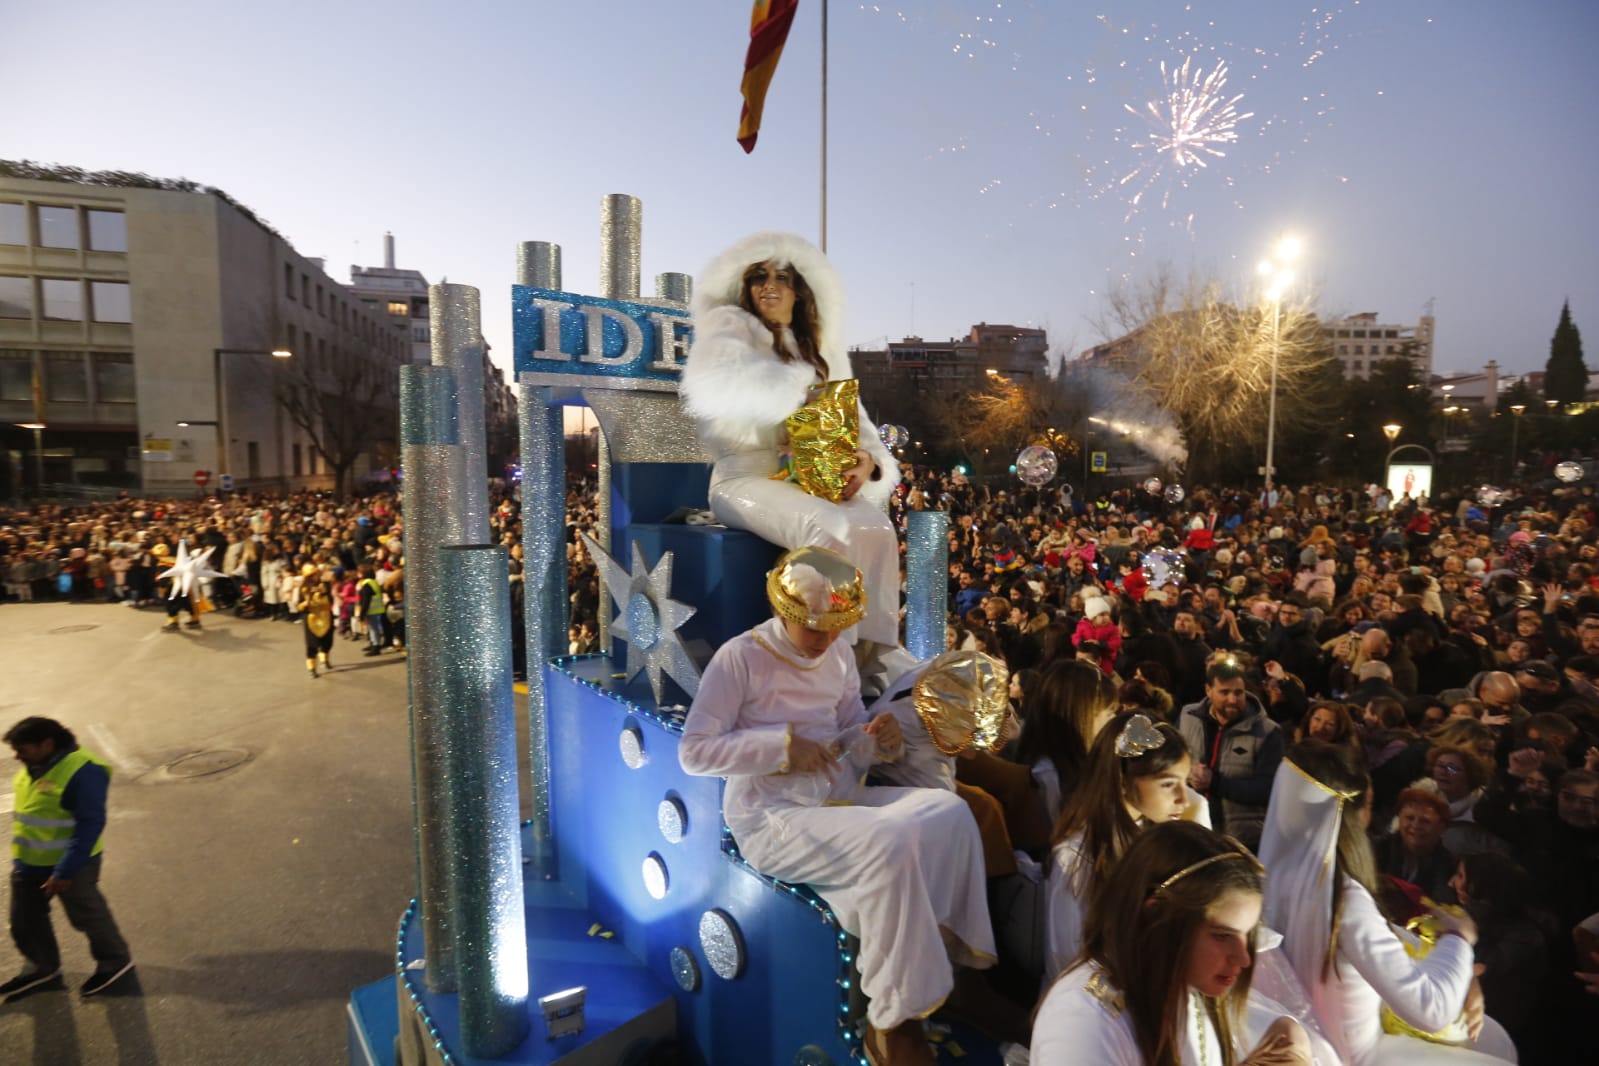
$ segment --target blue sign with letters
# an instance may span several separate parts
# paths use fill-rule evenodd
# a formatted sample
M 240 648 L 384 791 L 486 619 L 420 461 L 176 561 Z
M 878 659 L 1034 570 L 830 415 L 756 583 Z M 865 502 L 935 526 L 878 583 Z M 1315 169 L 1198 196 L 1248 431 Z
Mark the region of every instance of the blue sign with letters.
M 518 382 L 542 385 L 577 385 L 585 382 L 615 388 L 676 391 L 692 337 L 692 321 L 685 310 L 673 307 L 604 299 L 517 285 L 513 286 L 514 364 Z

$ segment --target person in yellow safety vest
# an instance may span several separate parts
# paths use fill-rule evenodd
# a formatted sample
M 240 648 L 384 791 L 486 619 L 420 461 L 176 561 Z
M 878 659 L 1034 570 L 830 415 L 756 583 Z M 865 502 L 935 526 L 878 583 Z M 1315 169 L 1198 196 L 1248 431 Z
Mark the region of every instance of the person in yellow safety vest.
M 382 588 L 375 579 L 373 566 L 369 563 L 361 563 L 359 570 L 361 577 L 358 585 L 359 609 L 364 619 L 369 646 L 364 652 L 365 656 L 379 656 L 386 642 L 386 605 Z
M 99 889 L 110 767 L 105 761 L 78 746 L 74 734 L 63 724 L 45 717 L 28 717 L 14 724 L 3 737 L 23 765 L 14 780 L 10 933 L 27 966 L 15 978 L 0 984 L 0 995 L 5 1003 L 31 993 L 63 989 L 60 952 L 51 921 L 50 900 L 59 899 L 71 925 L 87 936 L 97 969 L 80 987 L 81 996 L 101 993 L 133 972 L 132 956 Z

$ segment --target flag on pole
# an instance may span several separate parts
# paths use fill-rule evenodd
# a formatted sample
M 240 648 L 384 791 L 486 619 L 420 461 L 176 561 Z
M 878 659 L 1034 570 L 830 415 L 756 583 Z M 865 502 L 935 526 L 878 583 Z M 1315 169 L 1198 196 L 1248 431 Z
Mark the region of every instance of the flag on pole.
M 747 52 L 741 92 L 744 99 L 737 139 L 747 154 L 753 150 L 757 138 L 766 94 L 774 74 L 797 8 L 798 0 L 755 0 L 751 20 L 751 42 Z

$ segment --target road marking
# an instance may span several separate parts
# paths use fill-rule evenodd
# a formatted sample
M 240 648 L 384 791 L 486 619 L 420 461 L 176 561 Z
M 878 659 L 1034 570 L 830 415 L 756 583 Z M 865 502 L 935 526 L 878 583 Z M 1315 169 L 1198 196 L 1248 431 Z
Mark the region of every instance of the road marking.
M 137 777 L 149 772 L 150 766 L 130 756 L 113 737 L 108 726 L 101 724 L 91 724 L 84 727 L 86 732 L 94 739 L 96 748 L 114 765 L 130 776 Z

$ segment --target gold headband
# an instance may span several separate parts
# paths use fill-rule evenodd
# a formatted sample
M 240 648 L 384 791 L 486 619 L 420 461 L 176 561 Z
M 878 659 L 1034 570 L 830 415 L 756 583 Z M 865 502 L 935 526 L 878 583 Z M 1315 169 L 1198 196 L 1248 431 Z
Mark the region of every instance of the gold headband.
M 1241 843 L 1229 837 L 1224 837 L 1236 850 L 1216 854 L 1186 866 L 1160 883 L 1150 895 L 1155 896 L 1165 892 L 1182 879 L 1204 868 L 1219 862 L 1232 859 L 1240 859 L 1249 862 L 1259 873 L 1264 874 L 1264 867 L 1256 857 L 1245 849 Z

